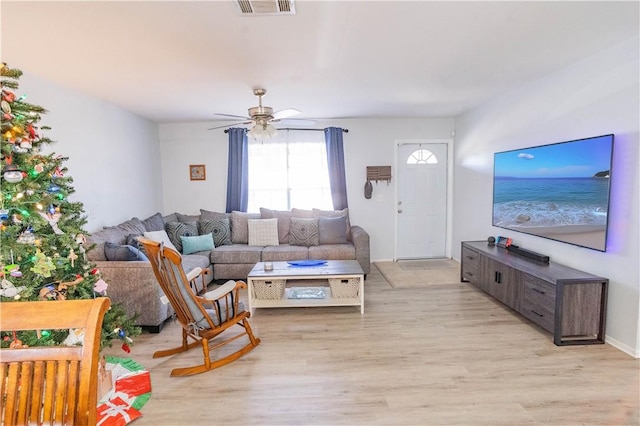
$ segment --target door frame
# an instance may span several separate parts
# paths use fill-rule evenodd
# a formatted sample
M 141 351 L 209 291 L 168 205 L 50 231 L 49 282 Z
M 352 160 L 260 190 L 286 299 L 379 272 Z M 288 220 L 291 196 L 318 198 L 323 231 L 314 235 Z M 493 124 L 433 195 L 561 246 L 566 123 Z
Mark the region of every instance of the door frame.
M 446 206 L 446 219 L 445 256 L 450 259 L 452 254 L 451 245 L 452 238 L 453 200 L 453 145 L 454 139 L 449 138 L 445 139 L 408 139 L 396 140 L 394 143 L 394 166 L 395 170 L 399 170 L 399 163 L 398 152 L 401 145 L 408 144 L 446 144 L 447 156 L 447 172 L 446 195 L 447 199 Z M 398 220 L 397 215 L 399 187 L 398 186 L 398 179 L 394 179 L 394 202 L 393 206 L 394 210 L 394 236 L 393 259 L 394 262 L 398 261 L 397 253 L 398 249 Z

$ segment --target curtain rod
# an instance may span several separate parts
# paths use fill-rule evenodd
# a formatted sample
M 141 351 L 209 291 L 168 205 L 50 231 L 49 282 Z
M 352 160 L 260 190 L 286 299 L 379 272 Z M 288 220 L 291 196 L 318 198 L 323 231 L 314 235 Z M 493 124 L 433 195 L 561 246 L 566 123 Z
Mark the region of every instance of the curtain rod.
M 293 130 L 312 131 L 323 131 L 326 129 L 322 129 L 304 128 L 281 128 L 277 130 Z M 347 129 L 342 129 L 344 133 L 348 133 L 350 131 Z M 224 133 L 228 133 L 229 129 L 225 129 L 224 132 Z

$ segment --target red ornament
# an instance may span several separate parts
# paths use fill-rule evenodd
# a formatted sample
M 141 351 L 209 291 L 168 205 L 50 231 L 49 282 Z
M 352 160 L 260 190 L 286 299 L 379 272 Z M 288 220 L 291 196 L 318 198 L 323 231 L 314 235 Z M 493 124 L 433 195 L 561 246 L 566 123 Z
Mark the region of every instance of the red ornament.
M 122 346 L 122 350 L 126 352 L 126 353 L 130 353 L 131 351 L 129 345 L 127 343 L 123 343 Z
M 98 268 L 93 268 L 90 273 L 93 275 L 98 274 L 96 273 L 100 273 L 99 272 Z

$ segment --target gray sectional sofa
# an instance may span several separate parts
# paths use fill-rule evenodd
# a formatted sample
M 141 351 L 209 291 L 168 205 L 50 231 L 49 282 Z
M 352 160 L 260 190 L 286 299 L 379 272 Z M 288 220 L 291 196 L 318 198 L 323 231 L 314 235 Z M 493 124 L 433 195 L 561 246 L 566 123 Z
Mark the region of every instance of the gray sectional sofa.
M 349 224 L 348 209 L 333 211 L 292 209 L 291 211 L 279 211 L 263 208 L 260 213 L 245 213 L 241 212 L 223 213 L 201 210 L 199 215 L 188 215 L 176 213 L 164 216 L 158 213 L 144 220 L 135 217 L 122 223 L 94 233 L 88 238 L 88 258 L 96 265 L 102 277 L 109 285 L 107 293 L 114 303 L 120 303 L 130 315 L 138 314 L 136 323 L 151 332 L 159 332 L 164 322 L 173 312 L 170 306 L 162 302 L 162 292 L 156 280 L 149 262 L 141 251 L 137 238 L 143 236 L 152 239 L 158 239 L 158 235 L 164 235 L 181 252 L 185 272 L 200 266 L 205 272 L 198 283 L 201 289 L 214 280 L 244 279 L 255 263 L 262 261 L 282 261 L 312 259 L 323 260 L 358 260 L 366 276 L 370 271 L 370 256 L 369 235 L 363 228 Z

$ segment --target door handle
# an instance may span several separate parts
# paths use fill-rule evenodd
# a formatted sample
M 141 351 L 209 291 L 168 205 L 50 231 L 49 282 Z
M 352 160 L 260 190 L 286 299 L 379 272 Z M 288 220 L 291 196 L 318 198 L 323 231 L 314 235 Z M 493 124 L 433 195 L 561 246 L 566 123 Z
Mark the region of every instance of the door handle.
M 402 209 L 398 209 L 398 213 L 402 213 L 404 211 Z

